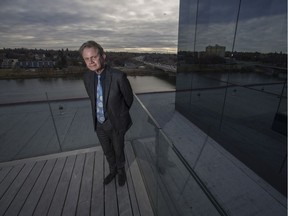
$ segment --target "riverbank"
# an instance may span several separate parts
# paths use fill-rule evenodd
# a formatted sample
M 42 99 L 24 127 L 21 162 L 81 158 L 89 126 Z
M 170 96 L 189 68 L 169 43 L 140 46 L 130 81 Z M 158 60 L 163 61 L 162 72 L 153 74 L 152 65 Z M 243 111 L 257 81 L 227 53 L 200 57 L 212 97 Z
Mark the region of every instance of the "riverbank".
M 0 79 L 22 79 L 43 78 L 53 78 L 74 77 L 81 77 L 83 73 L 86 69 L 83 67 L 69 67 L 67 68 L 62 69 L 46 68 L 37 68 L 25 69 L 21 68 L 9 69 L 0 69 Z M 118 67 L 116 68 L 124 72 L 129 76 L 136 76 L 159 75 L 164 73 L 160 70 L 148 68 L 134 68 Z

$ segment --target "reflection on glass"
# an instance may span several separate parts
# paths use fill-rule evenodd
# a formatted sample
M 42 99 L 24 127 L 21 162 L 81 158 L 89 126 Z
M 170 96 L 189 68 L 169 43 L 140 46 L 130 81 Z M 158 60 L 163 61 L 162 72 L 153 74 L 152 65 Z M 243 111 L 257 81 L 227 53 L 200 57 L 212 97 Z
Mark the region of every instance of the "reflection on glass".
M 211 201 L 211 197 L 207 194 L 208 192 L 203 190 L 199 183 L 187 168 L 173 147 L 173 146 L 158 124 L 149 113 L 144 110 L 140 102 L 135 98 L 131 111 L 131 115 L 134 123 L 127 133 L 128 140 L 131 140 L 133 149 L 135 153 L 142 176 L 154 210 L 156 214 L 161 216 L 192 215 L 221 215 L 217 205 Z M 201 153 L 198 157 L 202 157 Z
M 287 127 L 287 87 L 286 83 L 287 75 L 287 1 L 283 0 L 252 1 L 224 0 L 219 1 L 197 0 L 192 1 L 180 0 L 180 6 L 177 77 L 176 88 L 176 109 L 182 113 L 200 128 L 207 132 L 223 146 L 283 194 L 286 195 L 286 170 L 280 168 L 287 165 L 286 145 Z

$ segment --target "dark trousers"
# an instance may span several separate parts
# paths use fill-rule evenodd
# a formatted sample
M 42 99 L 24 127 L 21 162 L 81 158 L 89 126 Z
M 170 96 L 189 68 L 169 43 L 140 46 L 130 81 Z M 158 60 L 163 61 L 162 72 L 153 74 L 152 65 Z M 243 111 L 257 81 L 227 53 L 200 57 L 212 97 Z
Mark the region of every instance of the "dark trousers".
M 106 120 L 103 124 L 97 123 L 97 127 L 96 132 L 101 145 L 105 156 L 109 165 L 110 172 L 115 172 L 124 168 L 125 164 L 124 142 L 124 135 L 126 134 L 119 133 L 113 129 L 111 124 L 109 120 Z

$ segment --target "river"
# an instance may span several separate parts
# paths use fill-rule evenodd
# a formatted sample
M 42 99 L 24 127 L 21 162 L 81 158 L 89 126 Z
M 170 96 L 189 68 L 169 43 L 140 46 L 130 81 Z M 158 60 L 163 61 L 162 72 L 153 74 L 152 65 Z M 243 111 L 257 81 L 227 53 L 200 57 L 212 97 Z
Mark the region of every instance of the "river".
M 83 80 L 80 78 L 66 77 L 68 78 L 48 78 L 26 79 L 14 79 L 0 80 L 0 104 L 46 100 L 46 92 L 50 100 L 59 99 L 79 98 L 88 97 L 84 86 Z M 135 94 L 145 93 L 175 91 L 175 76 L 173 77 L 164 74 L 160 76 L 128 76 L 130 83 Z M 263 87 L 257 87 L 259 84 L 266 85 L 265 91 L 280 95 L 283 87 L 283 85 L 279 84 L 276 90 L 274 85 L 269 85 L 269 83 L 281 83 L 285 81 L 284 79 L 275 78 L 275 77 L 252 73 L 250 74 L 231 74 L 229 78 L 229 82 L 239 85 L 251 85 L 255 84 L 257 89 Z M 178 74 L 179 86 L 177 87 L 181 90 L 183 88 L 200 88 L 218 85 L 226 85 L 224 81 L 227 80 L 226 75 L 212 74 L 198 76 L 194 74 L 193 83 L 191 83 L 191 75 L 187 73 L 182 74 Z M 219 82 L 220 79 L 224 82 Z
M 77 98 L 88 97 L 82 79 L 78 78 L 57 78 L 43 79 L 39 78 L 37 79 L 18 79 L 0 80 L 0 104 L 12 103 L 19 102 L 26 102 L 33 101 L 46 100 L 46 91 L 49 99 L 58 99 Z M 173 91 L 175 90 L 175 80 L 172 79 L 166 76 L 157 77 L 155 76 L 127 76 L 130 82 L 133 90 L 136 94 L 143 93 Z

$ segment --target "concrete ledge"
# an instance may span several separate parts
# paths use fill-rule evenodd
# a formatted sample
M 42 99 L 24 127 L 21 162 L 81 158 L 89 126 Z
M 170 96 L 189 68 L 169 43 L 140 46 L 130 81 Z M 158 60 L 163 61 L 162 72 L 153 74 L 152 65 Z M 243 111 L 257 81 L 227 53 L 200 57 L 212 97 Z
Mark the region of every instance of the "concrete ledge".
M 101 146 L 96 146 L 94 147 L 69 151 L 57 153 L 46 155 L 34 157 L 17 160 L 9 161 L 0 163 L 0 168 L 2 167 L 9 166 L 13 166 L 19 164 L 23 164 L 29 162 L 40 161 L 52 159 L 64 157 L 75 155 L 83 153 L 87 153 L 97 151 L 102 151 L 102 150 Z

